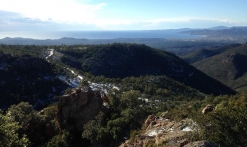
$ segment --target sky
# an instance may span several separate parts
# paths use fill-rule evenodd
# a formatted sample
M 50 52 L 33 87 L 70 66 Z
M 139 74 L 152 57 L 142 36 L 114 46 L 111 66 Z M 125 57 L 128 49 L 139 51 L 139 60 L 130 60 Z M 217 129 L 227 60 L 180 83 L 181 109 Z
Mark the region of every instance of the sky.
M 247 26 L 247 0 L 0 0 L 0 32 L 13 31 L 69 31 L 102 30 L 148 30 L 167 29 L 190 28 L 206 28 L 218 26 Z

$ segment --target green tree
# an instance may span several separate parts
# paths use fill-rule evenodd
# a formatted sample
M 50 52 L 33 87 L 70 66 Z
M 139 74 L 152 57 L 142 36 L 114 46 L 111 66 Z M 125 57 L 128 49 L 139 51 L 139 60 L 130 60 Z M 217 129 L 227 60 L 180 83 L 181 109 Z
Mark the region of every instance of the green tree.
M 140 91 L 134 90 L 132 91 L 128 91 L 122 94 L 121 99 L 121 103 L 125 104 L 128 108 L 135 108 L 142 102 L 137 98 L 139 98 L 141 94 Z
M 19 130 L 21 127 L 18 123 L 19 122 L 10 121 L 11 118 L 8 117 L 8 115 L 3 115 L 1 111 L 0 114 L 0 147 L 21 147 L 28 146 L 30 143 L 26 135 L 25 134 L 21 134 L 20 135 Z
M 69 133 L 66 131 L 64 129 L 62 134 L 59 134 L 55 136 L 48 142 L 46 146 L 49 147 L 69 147 L 68 141 Z
M 44 120 L 43 116 L 42 116 L 35 111 L 32 106 L 27 102 L 22 102 L 17 105 L 11 105 L 9 109 L 7 111 L 7 117 L 9 117 L 9 121 L 16 122 L 18 122 L 23 128 L 24 130 L 26 127 L 28 122 L 32 120 L 33 122 L 38 123 L 42 123 Z

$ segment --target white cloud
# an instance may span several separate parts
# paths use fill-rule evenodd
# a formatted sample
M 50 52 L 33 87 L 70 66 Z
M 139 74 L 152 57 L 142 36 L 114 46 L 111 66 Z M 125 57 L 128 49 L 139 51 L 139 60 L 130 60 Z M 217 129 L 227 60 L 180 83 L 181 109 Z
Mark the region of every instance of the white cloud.
M 94 15 L 96 11 L 101 9 L 102 7 L 106 5 L 105 3 L 101 3 L 96 5 L 91 5 L 79 3 L 73 0 L 1 0 L 0 3 L 0 10 L 19 13 L 20 14 L 24 17 L 25 17 L 33 19 L 39 19 L 43 21 L 51 21 L 60 22 L 65 23 L 63 22 L 72 23 L 89 23 L 94 21 L 95 15 Z
M 246 25 L 247 22 L 239 22 L 231 20 L 225 19 L 208 18 L 190 17 L 165 18 L 143 19 L 140 18 L 136 19 L 131 19 L 131 17 L 123 19 L 119 16 L 115 17 L 115 15 L 106 18 L 101 15 L 101 12 L 108 12 L 103 10 L 107 8 L 105 3 L 91 4 L 86 4 L 85 1 L 92 1 L 90 0 L 0 0 L 0 30 L 27 30 L 31 29 L 36 30 L 97 30 L 101 29 L 110 30 L 129 30 L 152 29 L 181 28 L 186 27 L 211 26 L 224 25 L 228 26 L 231 25 Z
M 154 25 L 161 23 L 180 23 L 187 22 L 200 21 L 204 21 L 219 22 L 230 22 L 229 20 L 223 19 L 206 18 L 191 17 L 182 17 L 178 18 L 165 18 L 157 19 L 149 20 L 146 22 Z

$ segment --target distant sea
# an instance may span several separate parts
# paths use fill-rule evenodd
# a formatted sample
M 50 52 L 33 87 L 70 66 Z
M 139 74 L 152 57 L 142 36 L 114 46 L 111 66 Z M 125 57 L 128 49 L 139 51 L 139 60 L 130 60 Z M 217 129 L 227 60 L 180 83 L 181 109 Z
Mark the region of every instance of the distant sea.
M 6 37 L 14 38 L 19 37 L 25 38 L 40 39 L 59 39 L 64 37 L 80 39 L 84 38 L 87 39 L 105 39 L 126 38 L 157 38 L 178 39 L 183 39 L 196 38 L 205 37 L 202 35 L 193 35 L 182 33 L 181 33 L 177 30 L 146 30 L 144 31 L 65 31 L 43 32 L 39 31 L 35 32 L 27 31 L 20 31 L 4 32 L 0 32 L 0 39 L 2 39 Z

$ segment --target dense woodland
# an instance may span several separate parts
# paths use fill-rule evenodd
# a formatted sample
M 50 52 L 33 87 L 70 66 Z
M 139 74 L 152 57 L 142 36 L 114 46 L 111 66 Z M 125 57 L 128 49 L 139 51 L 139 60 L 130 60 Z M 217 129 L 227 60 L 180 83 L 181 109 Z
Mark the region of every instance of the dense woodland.
M 153 114 L 158 116 L 162 112 L 168 112 L 165 117 L 175 120 L 180 120 L 186 118 L 191 118 L 200 126 L 199 130 L 193 132 L 186 137 L 191 141 L 202 140 L 209 140 L 221 146 L 247 146 L 247 122 L 247 91 L 243 91 L 236 93 L 222 84 L 223 86 L 216 81 L 201 74 L 197 79 L 204 78 L 209 79 L 207 86 L 212 85 L 212 87 L 207 89 L 208 92 L 203 91 L 203 87 L 192 85 L 193 79 L 189 82 L 182 82 L 181 78 L 165 75 L 164 73 L 156 74 L 135 75 L 131 76 L 127 73 L 127 76 L 111 77 L 100 73 L 96 74 L 87 69 L 96 66 L 94 60 L 114 58 L 114 54 L 108 57 L 113 49 L 125 48 L 122 51 L 134 54 L 133 48 L 144 52 L 133 62 L 150 57 L 141 55 L 154 55 L 152 60 L 154 68 L 158 64 L 155 60 L 169 59 L 178 66 L 186 66 L 194 70 L 192 66 L 188 65 L 173 54 L 149 48 L 143 45 L 123 44 L 108 45 L 81 45 L 67 46 L 1 45 L 0 62 L 1 67 L 4 67 L 0 72 L 5 78 L 1 78 L 1 91 L 0 101 L 4 102 L 8 101 L 11 106 L 5 109 L 0 112 L 0 146 L 47 146 L 51 147 L 78 146 L 118 146 L 125 141 L 124 136 L 133 141 L 136 134 L 143 132 L 143 124 L 148 115 Z M 109 104 L 108 110 L 100 112 L 94 119 L 89 121 L 85 124 L 82 132 L 72 132 L 66 128 L 60 132 L 55 113 L 57 108 L 57 101 L 56 97 L 64 94 L 68 94 L 72 88 L 56 90 L 61 93 L 53 94 L 53 100 L 48 106 L 44 106 L 42 112 L 37 110 L 31 103 L 35 100 L 34 93 L 39 97 L 47 97 L 43 94 L 52 92 L 52 87 L 57 87 L 64 84 L 55 77 L 60 74 L 69 74 L 64 70 L 64 66 L 72 68 L 85 76 L 80 86 L 88 86 L 88 81 L 106 83 L 114 83 L 120 87 L 119 91 L 115 89 L 108 92 Z M 30 61 L 35 60 L 41 61 L 37 65 L 46 67 L 45 70 L 39 70 L 26 63 L 27 71 L 23 70 L 18 70 L 18 67 L 9 67 L 16 61 Z M 208 103 L 218 108 L 214 111 L 202 116 L 201 111 Z M 48 48 L 55 48 L 55 54 L 49 62 L 45 61 L 45 57 L 50 53 L 46 52 Z M 45 73 L 55 78 L 49 81 L 43 78 Z M 164 62 L 165 67 L 169 72 L 174 72 L 170 66 Z M 127 57 L 122 57 L 121 60 L 127 60 Z M 147 62 L 141 63 L 136 63 L 140 66 Z M 101 54 L 95 54 L 99 49 Z M 149 102 L 144 101 L 143 98 L 147 98 Z M 108 72 L 111 66 L 107 68 L 104 66 Z M 200 72 L 196 70 L 194 72 L 199 74 Z M 2 83 L 8 80 L 14 81 Z M 202 81 L 197 85 L 203 85 Z M 155 146 L 155 144 L 149 144 L 149 146 Z M 62 123 L 69 123 L 69 120 Z M 7 66 L 2 65 L 7 62 Z M 19 76 L 21 80 L 16 80 Z M 159 58 L 155 58 L 157 54 Z M 117 60 L 113 63 L 117 64 Z M 31 70 L 35 72 L 28 72 Z
M 223 94 L 234 94 L 234 91 L 224 85 L 201 72 L 178 57 L 171 53 L 164 51 L 151 48 L 145 45 L 131 44 L 122 44 L 117 43 L 113 44 L 89 46 L 64 46 L 56 49 L 57 53 L 61 56 L 60 62 L 76 69 L 98 76 L 103 76 L 109 78 L 122 78 L 134 76 L 134 77 L 150 75 L 156 75 L 154 76 L 164 75 L 182 83 L 188 86 L 192 87 L 201 91 L 208 94 L 212 94 L 216 95 Z
M 233 89 L 240 91 L 244 89 L 246 89 L 246 79 L 247 66 L 243 63 L 247 63 L 247 54 L 246 50 L 247 48 L 246 43 L 244 44 L 234 44 L 226 46 L 215 48 L 209 50 L 203 49 L 186 55 L 181 58 L 185 59 L 188 63 L 190 63 L 198 69 L 202 71 L 208 75 L 220 81 Z

